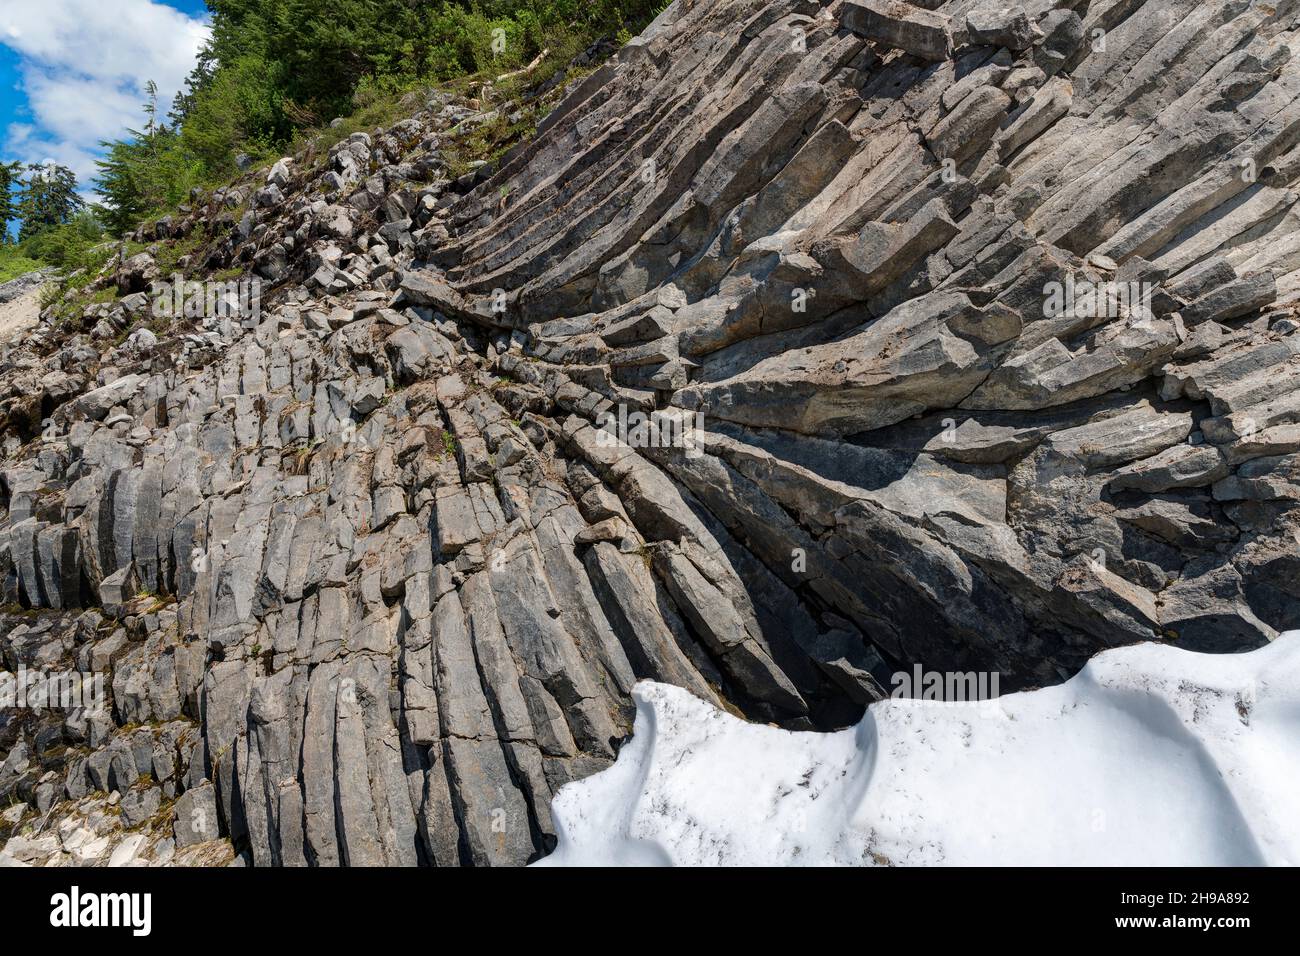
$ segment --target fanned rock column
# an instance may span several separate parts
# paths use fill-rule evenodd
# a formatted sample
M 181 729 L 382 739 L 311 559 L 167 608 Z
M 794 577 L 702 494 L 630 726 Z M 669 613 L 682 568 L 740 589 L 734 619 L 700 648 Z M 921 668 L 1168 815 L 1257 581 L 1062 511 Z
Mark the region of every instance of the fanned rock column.
M 1211 2 L 949 3 L 678 0 L 614 59 L 573 85 L 531 138 L 490 166 L 450 181 L 443 141 L 486 115 L 441 94 L 412 104 L 409 120 L 280 162 L 139 231 L 152 250 L 117 262 L 93 285 L 123 296 L 37 330 L 0 362 L 0 630 L 4 664 L 104 674 L 107 708 L 28 711 L 0 717 L 0 787 L 7 858 L 23 862 L 246 862 L 258 865 L 525 864 L 554 845 L 550 798 L 566 782 L 608 766 L 631 727 L 630 687 L 641 677 L 670 682 L 752 719 L 801 730 L 849 725 L 903 668 L 998 671 L 1006 688 L 1058 682 L 1102 647 L 1153 639 L 1213 652 L 1253 648 L 1300 624 L 1300 232 L 1295 203 L 1300 167 L 1300 5 Z M 260 317 L 142 328 L 158 259 L 184 241 L 191 271 L 252 274 L 264 282 Z M 31 822 L 57 805 L 58 825 L 38 834 Z

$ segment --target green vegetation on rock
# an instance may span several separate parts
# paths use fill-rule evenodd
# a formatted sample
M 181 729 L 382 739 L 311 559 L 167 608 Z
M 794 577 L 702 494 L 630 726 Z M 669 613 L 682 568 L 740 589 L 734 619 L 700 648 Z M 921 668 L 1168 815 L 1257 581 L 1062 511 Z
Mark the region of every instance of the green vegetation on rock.
M 95 189 L 106 201 L 105 224 L 117 235 L 184 202 L 194 187 L 214 186 L 229 181 L 242 168 L 265 161 L 313 135 L 326 139 L 395 119 L 405 93 L 433 84 L 446 84 L 470 96 L 477 85 L 503 77 L 498 88 L 507 93 L 517 84 L 545 79 L 601 38 L 630 37 L 663 6 L 653 0 L 494 0 L 469 3 L 414 4 L 404 0 L 211 0 L 213 34 L 186 86 L 164 119 L 151 86 L 142 129 L 121 140 L 107 143 Z M 499 152 L 495 143 L 483 143 L 489 156 Z

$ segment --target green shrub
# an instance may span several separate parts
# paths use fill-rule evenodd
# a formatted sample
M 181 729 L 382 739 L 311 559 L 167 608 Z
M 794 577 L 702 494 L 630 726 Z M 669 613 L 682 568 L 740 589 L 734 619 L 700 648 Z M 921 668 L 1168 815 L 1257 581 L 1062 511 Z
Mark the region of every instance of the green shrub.
M 74 217 L 72 221 L 62 226 L 49 227 L 15 246 L 3 247 L 3 253 L 12 250 L 16 261 L 20 259 L 38 263 L 38 267 L 49 265 L 68 271 L 83 267 L 88 263 L 91 250 L 103 242 L 105 230 L 95 210 L 85 210 Z
M 333 142 L 341 129 L 370 128 L 393 119 L 403 93 L 437 81 L 470 90 L 477 84 L 520 69 L 547 50 L 545 61 L 527 76 L 504 81 L 503 95 L 546 78 L 592 42 L 604 36 L 630 36 L 663 9 L 665 0 L 478 0 L 432 3 L 409 0 L 209 0 L 213 35 L 171 116 L 171 126 L 154 124 L 156 109 L 148 105 L 146 131 L 109 145 L 97 188 L 109 206 L 105 221 L 117 235 L 181 202 L 192 188 L 227 182 L 236 172 L 236 157 L 241 151 L 258 163 L 305 139 L 305 130 L 317 130 L 317 145 Z M 342 116 L 351 121 L 330 129 L 326 124 Z
M 25 274 L 42 268 L 45 264 L 23 254 L 15 245 L 0 245 L 0 283 L 4 283 Z

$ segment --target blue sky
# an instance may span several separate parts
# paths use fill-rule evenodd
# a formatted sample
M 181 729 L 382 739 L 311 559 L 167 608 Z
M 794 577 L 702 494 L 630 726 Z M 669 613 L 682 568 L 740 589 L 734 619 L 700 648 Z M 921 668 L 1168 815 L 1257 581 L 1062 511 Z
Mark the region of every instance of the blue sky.
M 208 14 L 201 0 L 0 0 L 0 161 L 59 162 L 74 169 L 84 194 L 89 194 L 99 140 L 120 138 L 127 128 L 142 126 L 143 85 L 152 78 L 160 87 L 160 104 L 167 106 L 189 72 L 207 34 Z

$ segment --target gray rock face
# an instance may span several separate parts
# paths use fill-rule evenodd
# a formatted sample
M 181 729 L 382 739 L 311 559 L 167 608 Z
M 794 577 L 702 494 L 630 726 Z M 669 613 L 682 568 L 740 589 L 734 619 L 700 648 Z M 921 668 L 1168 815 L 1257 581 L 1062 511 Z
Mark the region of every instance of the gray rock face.
M 883 46 L 897 49 L 929 61 L 943 61 L 952 51 L 952 39 L 946 15 L 898 0 L 845 0 L 840 19 L 844 27 Z
M 24 296 L 39 288 L 51 278 L 53 270 L 46 269 L 27 273 L 0 284 L 0 304 L 6 304 Z
M 121 802 L 123 820 L 126 827 L 131 828 L 138 827 L 145 823 L 159 811 L 162 795 L 159 787 L 150 787 L 142 790 L 134 790 L 124 795 Z
M 1042 37 L 1042 31 L 1036 28 L 1027 12 L 1010 5 L 1004 6 L 995 1 L 980 4 L 966 15 L 967 38 L 971 43 L 1005 48 L 1018 52 L 1031 46 L 1035 39 Z
M 175 805 L 174 833 L 177 847 L 181 848 L 206 841 L 217 839 L 219 835 L 216 798 L 214 788 L 206 783 L 184 793 Z
M 1300 17 L 1294 5 L 1121 3 L 1066 6 L 848 0 L 838 5 L 676 2 L 616 58 L 571 87 L 527 142 L 451 185 L 437 144 L 452 126 L 488 121 L 490 107 L 441 95 L 398 125 L 257 171 L 166 224 L 165 237 L 205 225 L 212 268 L 248 267 L 267 281 L 259 320 L 164 330 L 147 350 L 120 334 L 138 302 L 88 305 L 83 331 L 55 325 L 10 352 L 0 390 L 0 606 L 2 657 L 101 675 L 104 700 L 0 729 L 0 798 L 46 808 L 122 795 L 122 813 L 148 830 L 165 819 L 176 849 L 229 840 L 254 865 L 517 865 L 542 856 L 555 842 L 549 800 L 565 782 L 608 767 L 633 718 L 628 695 L 637 679 L 666 680 L 750 717 L 798 730 L 847 726 L 905 669 L 997 671 L 1003 688 L 1059 682 L 1101 648 L 1150 639 L 1213 652 L 1243 651 L 1300 625 L 1300 229 L 1293 209 L 1300 175 Z M 118 289 L 128 295 L 150 264 L 130 259 Z

